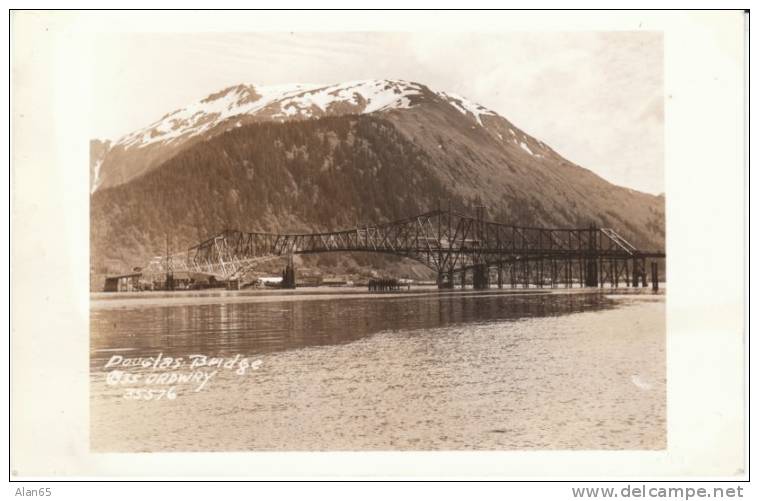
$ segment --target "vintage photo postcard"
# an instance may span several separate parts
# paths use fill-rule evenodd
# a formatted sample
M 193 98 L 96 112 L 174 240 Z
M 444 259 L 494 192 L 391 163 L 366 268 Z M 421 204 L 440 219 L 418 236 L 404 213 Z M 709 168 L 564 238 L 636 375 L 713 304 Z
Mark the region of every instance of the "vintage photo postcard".
M 494 476 L 745 475 L 743 329 L 744 13 L 577 13 L 447 12 L 410 14 L 346 12 L 328 19 L 325 13 L 252 12 L 203 14 L 107 13 L 23 11 L 11 13 L 15 325 L 12 331 L 12 476 L 141 476 L 147 459 L 156 475 L 195 475 L 424 474 Z M 51 216 L 65 262 L 50 275 L 32 267 L 31 255 L 59 250 L 37 248 L 39 210 Z M 53 147 L 39 152 L 31 141 L 42 113 Z M 59 380 L 44 359 L 58 356 L 68 368 Z M 392 453 L 394 466 L 372 465 L 372 452 Z M 718 258 L 709 247 L 719 240 L 737 244 Z M 49 395 L 48 406 L 25 398 L 31 388 Z M 464 467 L 461 453 L 477 453 Z M 58 291 L 73 291 L 58 303 Z

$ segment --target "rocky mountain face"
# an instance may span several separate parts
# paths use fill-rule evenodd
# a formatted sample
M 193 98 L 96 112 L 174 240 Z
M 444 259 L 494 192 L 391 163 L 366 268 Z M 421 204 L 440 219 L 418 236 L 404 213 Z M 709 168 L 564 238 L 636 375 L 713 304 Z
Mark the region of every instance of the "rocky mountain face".
M 566 159 L 501 116 L 463 98 L 409 81 L 361 81 L 329 86 L 299 84 L 273 87 L 237 86 L 225 89 L 116 141 L 113 145 L 92 142 L 91 251 L 93 271 L 104 274 L 142 265 L 165 248 L 166 235 L 170 233 L 174 249 L 183 249 L 227 227 L 253 231 L 321 231 L 352 227 L 357 223 L 381 223 L 432 209 L 441 204 L 471 213 L 474 205 L 484 204 L 490 219 L 512 224 L 560 227 L 596 225 L 612 227 L 641 249 L 664 249 L 664 198 L 613 185 Z

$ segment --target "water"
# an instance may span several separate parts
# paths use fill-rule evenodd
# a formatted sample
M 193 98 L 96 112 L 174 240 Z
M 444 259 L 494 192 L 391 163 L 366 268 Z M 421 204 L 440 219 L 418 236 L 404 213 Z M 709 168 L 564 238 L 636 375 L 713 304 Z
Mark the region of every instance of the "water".
M 93 299 L 91 317 L 91 448 L 96 451 L 405 450 L 620 449 L 662 449 L 666 447 L 666 407 L 664 297 L 599 293 L 543 293 L 536 291 L 510 294 L 488 291 L 379 295 L 351 294 L 267 296 L 235 293 L 124 298 L 117 295 Z M 174 385 L 145 384 L 146 378 L 183 371 L 189 375 L 189 355 L 198 354 L 238 363 L 232 369 L 199 367 L 193 371 L 217 372 L 207 380 Z M 184 359 L 181 369 L 145 367 L 109 367 L 105 364 L 120 357 L 150 364 L 159 356 Z M 106 384 L 106 377 L 115 369 L 142 377 L 139 383 Z M 154 389 L 148 401 L 133 392 L 125 399 L 127 390 Z M 255 365 L 237 373 L 241 358 Z

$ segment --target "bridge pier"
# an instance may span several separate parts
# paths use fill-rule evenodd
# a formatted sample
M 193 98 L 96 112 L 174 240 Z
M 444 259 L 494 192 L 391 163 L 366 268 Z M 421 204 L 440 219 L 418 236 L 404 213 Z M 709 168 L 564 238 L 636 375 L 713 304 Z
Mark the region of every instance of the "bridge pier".
M 648 287 L 647 277 L 645 269 L 646 265 L 645 258 L 638 259 L 634 258 L 633 261 L 633 268 L 632 272 L 633 276 L 633 287 L 638 287 L 640 283 L 642 287 Z
M 445 273 L 439 270 L 437 280 L 437 285 L 439 289 L 451 289 L 454 287 L 453 274 L 452 272 Z
M 633 259 L 632 264 L 632 286 L 636 288 L 639 287 L 639 265 L 637 259 Z
M 657 292 L 659 288 L 658 273 L 658 264 L 656 261 L 652 261 L 651 264 L 651 271 L 652 287 L 653 292 Z
M 175 288 L 173 273 L 169 272 L 166 275 L 165 286 L 165 290 L 169 291 L 173 291 Z
M 599 287 L 598 268 L 598 264 L 596 259 L 592 258 L 586 260 L 585 267 L 585 287 Z
M 642 287 L 647 287 L 648 285 L 648 276 L 646 270 L 646 261 L 644 257 L 642 260 L 641 268 L 642 282 Z
M 643 259 L 641 267 L 641 273 L 642 287 L 647 287 L 648 285 L 647 274 L 646 272 L 645 259 Z
M 557 265 L 555 259 L 552 258 L 550 261 L 551 265 L 551 274 L 550 281 L 551 279 L 550 286 L 552 288 L 556 288 L 557 286 L 558 278 Z
M 288 263 L 282 273 L 282 289 L 296 289 L 295 269 L 293 261 L 292 256 L 289 257 Z
M 485 264 L 481 264 L 476 266 L 473 270 L 473 288 L 477 290 L 489 289 L 489 267 Z

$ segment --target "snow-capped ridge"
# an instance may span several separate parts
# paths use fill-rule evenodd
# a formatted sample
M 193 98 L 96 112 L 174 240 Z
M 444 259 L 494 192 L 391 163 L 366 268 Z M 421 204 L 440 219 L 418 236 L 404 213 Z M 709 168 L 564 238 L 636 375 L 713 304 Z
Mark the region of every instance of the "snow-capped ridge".
M 128 135 L 121 139 L 116 145 L 141 147 L 156 142 L 169 142 L 186 135 L 190 137 L 201 134 L 214 127 L 223 121 L 234 116 L 255 113 L 278 99 L 282 99 L 303 92 L 308 86 L 300 83 L 286 86 L 258 87 L 242 84 L 224 89 L 186 107 L 169 114 L 145 128 Z
M 483 126 L 481 117 L 485 115 L 496 115 L 496 113 L 455 94 L 443 92 L 434 92 L 421 84 L 402 80 L 359 80 L 330 85 L 318 84 L 287 84 L 264 86 L 241 84 L 225 88 L 183 108 L 167 114 L 147 127 L 124 136 L 115 144 L 127 148 L 136 147 L 140 148 L 159 142 L 170 144 L 176 141 L 189 139 L 209 131 L 232 117 L 249 116 L 265 120 L 308 119 L 330 114 L 351 113 L 363 114 L 410 108 L 427 96 L 434 96 L 445 101 L 464 115 L 471 114 L 478 125 Z M 241 122 L 237 119 L 235 126 L 240 126 Z

